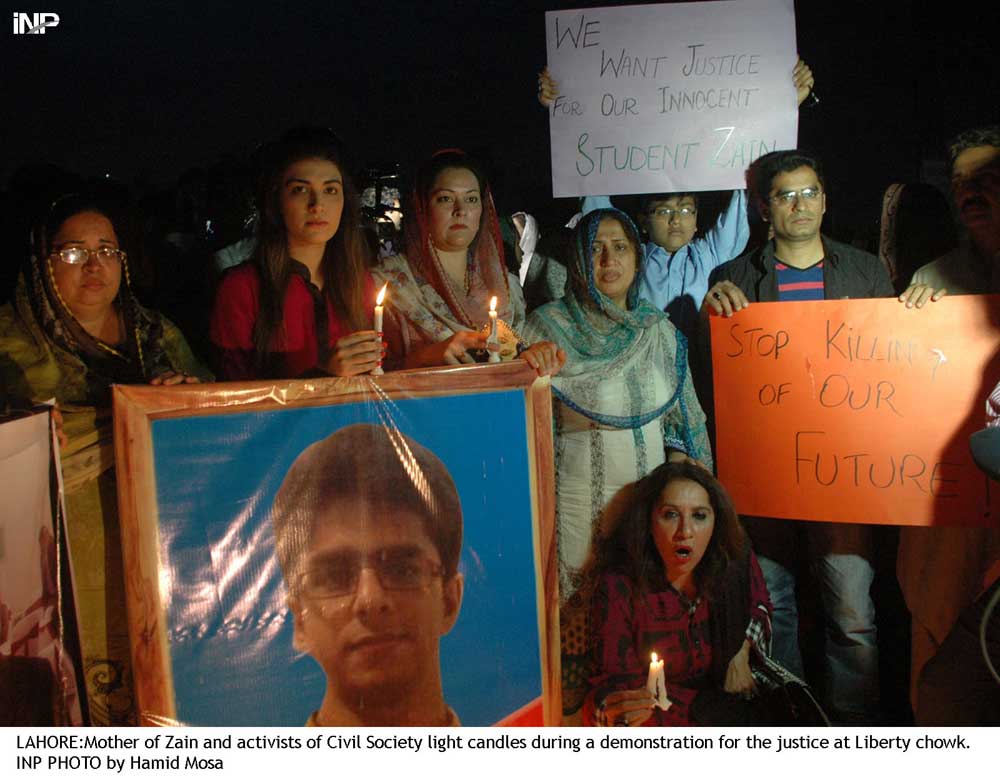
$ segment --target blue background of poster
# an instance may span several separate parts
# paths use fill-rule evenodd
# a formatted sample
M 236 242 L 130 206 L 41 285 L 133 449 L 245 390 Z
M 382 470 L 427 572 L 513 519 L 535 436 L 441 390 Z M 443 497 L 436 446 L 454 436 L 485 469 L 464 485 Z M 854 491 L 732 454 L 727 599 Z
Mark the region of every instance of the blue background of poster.
M 465 725 L 489 725 L 542 695 L 532 535 L 525 395 L 520 390 L 444 397 L 358 402 L 350 404 L 156 420 L 152 424 L 162 575 L 178 721 L 196 725 L 301 725 L 320 704 L 325 684 L 323 672 L 311 658 L 292 647 L 293 625 L 269 519 L 273 499 L 292 462 L 307 446 L 353 423 L 390 423 L 436 453 L 451 473 L 460 494 L 464 517 L 464 539 L 460 568 L 465 577 L 465 595 L 457 625 L 441 642 L 443 694 Z

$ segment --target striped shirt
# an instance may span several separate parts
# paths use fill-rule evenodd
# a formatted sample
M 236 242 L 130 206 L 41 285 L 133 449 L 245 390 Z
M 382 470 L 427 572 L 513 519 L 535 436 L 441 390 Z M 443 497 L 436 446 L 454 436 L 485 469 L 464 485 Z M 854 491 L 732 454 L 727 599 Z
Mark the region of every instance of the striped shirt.
M 775 261 L 775 268 L 777 272 L 778 301 L 811 301 L 824 299 L 824 283 L 823 260 L 805 269 L 800 269 L 788 266 L 779 261 Z

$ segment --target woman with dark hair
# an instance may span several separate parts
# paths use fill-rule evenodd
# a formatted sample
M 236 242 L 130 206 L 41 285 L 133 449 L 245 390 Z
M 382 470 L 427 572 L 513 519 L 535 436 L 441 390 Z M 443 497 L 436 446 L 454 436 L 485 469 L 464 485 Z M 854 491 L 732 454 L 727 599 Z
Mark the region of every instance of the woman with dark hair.
M 181 332 L 164 317 L 139 305 L 131 290 L 127 258 L 120 239 L 128 235 L 127 221 L 106 204 L 88 196 L 74 195 L 56 201 L 37 238 L 37 251 L 19 280 L 14 301 L 0 308 L 0 382 L 12 400 L 43 401 L 55 398 L 61 410 L 66 443 L 61 452 L 70 556 L 74 571 L 79 626 L 90 718 L 92 724 L 121 725 L 135 723 L 112 444 L 111 387 L 113 383 L 146 383 L 165 386 L 211 379 L 211 374 L 194 358 Z
M 581 587 L 565 609 L 567 620 L 580 611 L 589 614 L 590 689 L 584 707 L 585 723 L 616 726 L 709 724 L 720 725 L 750 722 L 753 708 L 744 702 L 756 689 L 749 661 L 752 650 L 766 656 L 769 652 L 771 607 L 763 577 L 729 497 L 716 479 L 702 468 L 685 462 L 662 465 L 620 494 L 606 512 L 581 577 Z M 652 652 L 664 661 L 666 699 L 658 699 L 645 687 Z
M 376 292 L 369 272 L 373 258 L 361 230 L 359 203 L 342 143 L 330 130 L 303 128 L 290 131 L 263 151 L 256 200 L 258 219 L 256 243 L 251 259 L 226 273 L 221 281 L 211 319 L 210 336 L 217 351 L 219 372 L 225 379 L 286 378 L 326 374 L 344 377 L 367 373 L 380 364 L 385 350 L 372 326 Z
M 606 504 L 617 491 L 665 461 L 694 459 L 711 468 L 712 462 L 703 413 L 696 396 L 688 367 L 686 342 L 664 313 L 639 296 L 643 257 L 638 232 L 626 214 L 613 208 L 590 212 L 579 221 L 574 236 L 574 253 L 563 299 L 537 308 L 531 315 L 524 332 L 529 341 L 550 340 L 567 353 L 567 364 L 553 381 L 557 496 L 557 530 L 562 598 L 567 598 L 575 586 L 574 575 L 587 557 L 594 528 Z
M 498 218 L 482 165 L 460 150 L 440 151 L 418 169 L 413 189 L 411 210 L 404 222 L 407 254 L 384 258 L 376 273 L 380 283 L 387 280 L 390 285 L 388 304 L 400 327 L 398 349 L 406 367 L 424 367 L 475 362 L 477 352 L 485 355 L 491 297 L 497 297 L 499 354 L 502 361 L 522 357 L 541 374 L 555 374 L 562 365 L 561 353 L 550 343 L 538 342 L 527 348 L 517 333 L 525 321 L 525 301 L 517 278 L 507 272 Z

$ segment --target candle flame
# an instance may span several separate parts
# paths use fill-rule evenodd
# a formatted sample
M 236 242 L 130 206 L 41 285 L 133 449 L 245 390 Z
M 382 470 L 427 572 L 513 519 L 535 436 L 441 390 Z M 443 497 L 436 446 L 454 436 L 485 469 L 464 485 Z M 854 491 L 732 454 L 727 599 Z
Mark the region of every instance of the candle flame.
M 384 299 L 387 291 L 388 282 L 386 282 L 381 289 L 378 294 L 376 300 L 376 305 L 382 305 Z
M 651 663 L 657 663 L 658 659 L 658 655 L 654 652 L 652 653 L 651 654 Z
M 496 309 L 497 301 L 497 296 L 493 296 L 490 301 L 490 311 L 495 313 Z

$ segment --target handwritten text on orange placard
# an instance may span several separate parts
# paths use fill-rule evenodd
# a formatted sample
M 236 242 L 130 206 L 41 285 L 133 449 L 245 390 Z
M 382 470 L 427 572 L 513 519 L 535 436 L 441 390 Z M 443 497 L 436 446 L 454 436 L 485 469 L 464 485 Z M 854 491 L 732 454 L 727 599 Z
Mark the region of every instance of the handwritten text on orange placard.
M 1000 377 L 997 360 L 1000 344 L 999 297 L 949 297 L 922 310 L 908 309 L 895 300 L 845 300 L 799 303 L 756 303 L 732 317 L 711 320 L 718 469 L 742 514 L 830 521 L 922 525 L 943 524 L 991 524 L 990 487 L 968 454 L 968 435 L 984 426 L 984 401 Z

